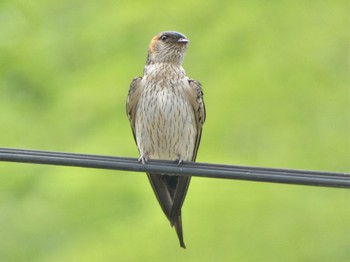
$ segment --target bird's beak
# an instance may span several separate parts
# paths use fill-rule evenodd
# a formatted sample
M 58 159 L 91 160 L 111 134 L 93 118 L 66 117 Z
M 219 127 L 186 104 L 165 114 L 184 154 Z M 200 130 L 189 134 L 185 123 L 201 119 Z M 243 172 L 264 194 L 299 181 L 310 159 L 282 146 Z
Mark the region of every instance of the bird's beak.
M 182 44 L 186 44 L 190 41 L 188 39 L 184 37 L 180 37 L 177 41 L 177 43 Z

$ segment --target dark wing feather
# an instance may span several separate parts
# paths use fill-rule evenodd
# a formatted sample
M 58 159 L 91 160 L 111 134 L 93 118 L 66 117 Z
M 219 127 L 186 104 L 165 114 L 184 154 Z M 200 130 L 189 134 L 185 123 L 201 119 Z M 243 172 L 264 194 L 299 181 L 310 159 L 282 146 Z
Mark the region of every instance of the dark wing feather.
M 132 129 L 135 142 L 137 144 L 135 132 L 135 122 L 137 107 L 138 102 L 140 97 L 141 91 L 140 83 L 142 79 L 142 77 L 136 77 L 131 82 L 127 98 L 126 107 L 126 112 Z
M 170 215 L 173 204 L 173 195 L 171 191 L 170 192 L 169 187 L 165 178 L 166 175 L 157 174 L 151 173 L 147 173 L 148 177 L 158 201 L 163 211 L 169 220 L 170 220 Z
M 197 128 L 197 134 L 194 152 L 192 159 L 192 161 L 195 161 L 196 159 L 197 154 L 201 138 L 203 124 L 204 124 L 206 117 L 206 113 L 205 106 L 203 98 L 203 93 L 200 82 L 197 81 L 192 79 L 189 79 L 189 83 L 191 88 L 188 91 L 188 96 L 190 100 L 190 102 L 195 113 L 195 116 Z

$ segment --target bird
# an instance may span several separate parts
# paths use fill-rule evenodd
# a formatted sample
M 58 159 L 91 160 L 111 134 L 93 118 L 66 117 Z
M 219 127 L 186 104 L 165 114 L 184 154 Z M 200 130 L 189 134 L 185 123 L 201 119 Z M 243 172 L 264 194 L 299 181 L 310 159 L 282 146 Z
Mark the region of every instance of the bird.
M 171 160 L 180 165 L 187 161 L 195 161 L 202 134 L 202 129 L 206 116 L 206 112 L 203 97 L 203 92 L 200 82 L 190 78 L 186 74 L 182 64 L 189 41 L 187 37 L 181 33 L 174 31 L 165 31 L 155 35 L 149 44 L 146 62 L 142 77 L 136 77 L 132 80 L 127 97 L 126 111 L 140 156 L 139 161 L 146 165 L 149 159 L 156 159 Z M 172 174 L 154 173 L 146 173 L 159 203 L 171 226 L 175 228 L 181 248 L 186 248 L 183 236 L 181 209 L 183 205 L 190 181 L 191 176 L 180 176 Z

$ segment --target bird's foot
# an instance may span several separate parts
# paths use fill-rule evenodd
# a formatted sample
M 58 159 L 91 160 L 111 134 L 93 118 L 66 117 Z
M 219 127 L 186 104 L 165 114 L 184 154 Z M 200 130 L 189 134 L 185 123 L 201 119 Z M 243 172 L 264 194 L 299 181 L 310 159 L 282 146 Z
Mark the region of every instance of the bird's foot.
M 174 161 L 177 162 L 177 166 L 179 166 L 186 161 L 182 160 L 184 159 L 179 158 Z
M 147 160 L 148 162 L 148 157 L 144 154 L 143 154 L 138 158 L 138 162 L 142 162 L 142 164 L 146 164 Z

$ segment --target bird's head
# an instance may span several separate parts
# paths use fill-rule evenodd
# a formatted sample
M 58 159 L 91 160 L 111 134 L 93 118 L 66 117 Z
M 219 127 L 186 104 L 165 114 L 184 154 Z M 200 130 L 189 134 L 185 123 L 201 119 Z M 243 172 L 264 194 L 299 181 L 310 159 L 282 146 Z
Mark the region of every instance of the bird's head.
M 163 62 L 181 64 L 183 60 L 186 49 L 188 45 L 189 41 L 184 35 L 178 32 L 172 31 L 166 31 L 160 33 L 153 37 L 149 46 L 148 53 L 147 62 L 152 63 Z

